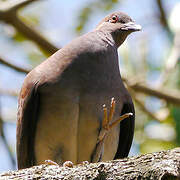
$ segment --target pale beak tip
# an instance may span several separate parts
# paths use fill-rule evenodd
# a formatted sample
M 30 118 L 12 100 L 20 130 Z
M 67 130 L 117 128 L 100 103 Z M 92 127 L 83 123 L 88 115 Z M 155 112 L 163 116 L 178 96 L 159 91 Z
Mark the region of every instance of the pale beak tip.
M 142 29 L 141 25 L 137 25 L 139 24 L 135 25 L 135 27 L 137 31 L 141 31 Z

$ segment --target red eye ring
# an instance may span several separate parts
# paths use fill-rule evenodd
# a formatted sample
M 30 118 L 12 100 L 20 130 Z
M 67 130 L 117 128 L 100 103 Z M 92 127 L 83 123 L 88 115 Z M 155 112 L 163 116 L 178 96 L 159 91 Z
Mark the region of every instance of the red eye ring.
M 118 18 L 115 14 L 113 17 L 112 15 L 111 21 L 112 23 L 116 23 L 118 20 Z

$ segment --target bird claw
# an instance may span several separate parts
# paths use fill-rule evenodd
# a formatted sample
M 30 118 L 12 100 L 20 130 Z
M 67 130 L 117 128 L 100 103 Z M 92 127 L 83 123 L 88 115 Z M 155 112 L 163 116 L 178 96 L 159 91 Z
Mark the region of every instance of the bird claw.
M 55 162 L 51 160 L 45 160 L 45 164 L 50 165 L 54 165 L 58 166 L 60 165 Z
M 103 108 L 104 116 L 102 124 L 102 127 L 107 130 L 109 130 L 110 126 L 110 123 L 113 118 L 115 110 L 115 103 L 114 96 L 111 100 L 111 103 L 109 115 L 108 117 L 107 108 L 105 104 L 104 103 Z
M 131 113 L 126 113 L 122 115 L 116 120 L 112 122 L 113 117 L 114 115 L 116 103 L 114 97 L 111 99 L 111 103 L 109 115 L 108 117 L 107 108 L 105 104 L 104 103 L 103 108 L 104 116 L 102 124 L 102 130 L 100 132 L 99 136 L 99 140 L 101 140 L 105 137 L 109 130 L 110 130 L 115 126 L 121 122 L 123 120 L 134 114 L 130 112 Z
M 118 124 L 123 120 L 134 114 L 132 113 L 127 113 L 122 115 L 116 120 L 112 122 L 113 117 L 114 115 L 116 103 L 114 97 L 111 99 L 111 103 L 109 115 L 108 116 L 107 108 L 105 104 L 103 105 L 103 109 L 104 117 L 102 123 L 102 129 L 100 131 L 98 138 L 97 144 L 96 151 L 93 157 L 93 162 L 97 162 L 100 158 L 103 152 L 104 146 L 104 141 L 108 133 L 112 128 Z
M 89 161 L 84 161 L 79 164 L 85 165 L 89 164 Z
M 73 168 L 73 164 L 74 165 L 71 161 L 66 161 L 63 163 L 63 167 L 66 167 Z
M 63 163 L 63 167 L 68 167 L 72 168 L 73 167 L 73 163 L 70 161 L 66 161 Z M 54 165 L 58 166 L 60 165 L 55 162 L 51 160 L 45 160 L 45 164 L 50 165 Z

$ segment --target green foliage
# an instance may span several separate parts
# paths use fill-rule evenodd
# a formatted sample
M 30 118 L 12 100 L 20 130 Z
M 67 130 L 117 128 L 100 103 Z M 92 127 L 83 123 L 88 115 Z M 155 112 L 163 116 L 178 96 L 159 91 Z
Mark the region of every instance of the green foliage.
M 171 149 L 176 147 L 176 144 L 172 143 L 174 142 L 169 141 L 165 141 L 154 139 L 146 139 L 148 140 L 144 141 L 145 142 L 141 144 L 140 149 L 141 153 L 143 154 L 149 152 L 158 152 L 158 151 Z
M 31 26 L 39 25 L 39 20 L 37 16 L 33 14 L 24 14 L 27 16 L 21 16 L 19 17 L 23 20 L 22 21 L 28 24 L 31 24 Z
M 171 111 L 172 113 L 173 119 L 174 117 L 176 131 L 177 135 L 177 136 L 176 140 L 178 145 L 180 146 L 180 107 L 173 107 Z M 180 89 L 180 62 L 178 62 L 178 66 L 177 81 L 176 79 L 178 89 Z
M 41 63 L 45 58 L 42 54 L 35 52 L 30 52 L 28 55 L 28 57 L 32 66 L 34 67 Z
M 180 108 L 179 107 L 175 107 L 173 108 L 172 109 L 172 114 L 174 118 L 176 131 L 177 135 L 176 141 L 177 139 L 177 143 L 180 147 Z
M 76 28 L 76 32 L 80 33 L 84 27 L 87 22 L 87 21 L 89 17 L 92 12 L 92 8 L 88 7 L 85 7 L 81 12 L 81 14 L 79 16 L 79 22 Z
M 22 42 L 26 40 L 28 40 L 20 33 L 18 32 L 17 31 L 13 37 L 13 40 L 17 42 Z

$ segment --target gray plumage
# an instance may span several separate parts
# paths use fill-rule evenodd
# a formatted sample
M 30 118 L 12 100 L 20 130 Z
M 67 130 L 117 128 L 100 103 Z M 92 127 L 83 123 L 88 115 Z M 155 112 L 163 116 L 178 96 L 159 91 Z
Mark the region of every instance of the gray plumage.
M 119 70 L 117 49 L 124 41 L 129 33 L 140 30 L 140 27 L 134 24 L 130 17 L 121 12 L 117 12 L 108 16 L 99 24 L 95 30 L 75 39 L 63 48 L 58 51 L 30 72 L 25 79 L 21 91 L 19 98 L 17 133 L 17 148 L 18 168 L 24 168 L 39 164 L 49 159 L 61 164 L 68 159 L 74 163 L 79 163 L 86 160 L 91 161 L 96 146 L 97 140 L 103 117 L 103 113 L 102 108 L 103 104 L 110 105 L 111 98 L 114 97 L 116 101 L 116 110 L 113 118 L 116 119 L 122 114 L 129 112 L 134 113 L 134 107 L 130 96 L 122 82 Z M 121 158 L 127 156 L 129 152 L 133 137 L 134 127 L 134 115 L 121 122 L 121 125 L 113 128 L 108 135 L 105 141 L 104 152 L 100 160 L 110 160 L 116 158 Z

